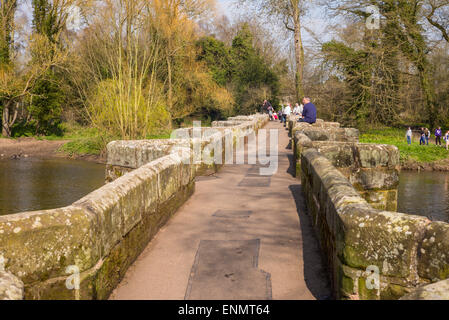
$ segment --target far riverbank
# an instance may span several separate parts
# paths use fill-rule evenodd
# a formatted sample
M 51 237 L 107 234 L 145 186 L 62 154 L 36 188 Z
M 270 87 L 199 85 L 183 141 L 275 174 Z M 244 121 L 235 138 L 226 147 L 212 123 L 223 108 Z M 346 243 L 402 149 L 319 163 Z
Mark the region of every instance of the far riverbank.
M 445 150 L 445 146 L 436 146 L 434 135 L 429 141 L 429 145 L 419 145 L 419 139 L 420 137 L 418 133 L 414 133 L 412 145 L 407 145 L 406 134 L 406 130 L 395 128 L 379 128 L 377 129 L 371 129 L 362 131 L 360 138 L 360 142 L 365 143 L 370 143 L 394 145 L 397 146 L 400 151 L 400 155 L 401 165 L 403 170 L 430 171 L 440 171 L 449 172 L 449 151 Z
M 104 155 L 84 154 L 70 154 L 61 150 L 62 147 L 72 140 L 41 140 L 34 138 L 26 138 L 8 139 L 2 138 L 0 141 L 0 160 L 10 160 L 8 159 L 18 160 L 28 158 L 50 159 L 59 158 L 81 160 L 103 164 L 106 163 L 106 158 Z

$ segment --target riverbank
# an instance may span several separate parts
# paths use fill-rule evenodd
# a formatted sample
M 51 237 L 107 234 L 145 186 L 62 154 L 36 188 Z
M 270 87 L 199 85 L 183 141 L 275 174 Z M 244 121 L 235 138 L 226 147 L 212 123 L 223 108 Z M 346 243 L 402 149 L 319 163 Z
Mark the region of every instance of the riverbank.
M 61 158 L 81 160 L 105 164 L 106 162 L 106 157 L 101 155 L 89 154 L 83 154 L 71 153 L 64 150 L 66 146 L 74 142 L 70 140 L 42 140 L 34 138 L 24 137 L 25 138 L 10 139 L 0 138 L 0 160 L 14 159 L 37 158 L 42 159 Z
M 441 160 L 432 162 L 420 162 L 413 160 L 408 160 L 401 164 L 401 166 L 402 170 L 419 171 L 430 171 L 445 172 L 449 172 L 449 159 L 445 159 Z
M 399 148 L 401 155 L 401 166 L 403 170 L 428 171 L 440 171 L 449 172 L 449 152 L 444 147 L 436 146 L 434 135 L 429 142 L 429 145 L 423 146 L 419 145 L 420 133 L 415 132 L 413 137 L 411 146 L 408 145 L 406 139 L 406 130 L 394 128 L 381 128 L 379 129 L 371 129 L 362 131 L 360 138 L 360 142 L 365 143 L 387 144 L 396 146 Z

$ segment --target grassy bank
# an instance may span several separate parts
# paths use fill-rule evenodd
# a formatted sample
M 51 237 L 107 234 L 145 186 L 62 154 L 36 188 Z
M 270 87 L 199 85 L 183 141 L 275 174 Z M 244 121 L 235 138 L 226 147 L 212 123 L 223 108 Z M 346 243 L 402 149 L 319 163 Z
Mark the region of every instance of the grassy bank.
M 61 136 L 49 136 L 36 138 L 43 140 L 67 140 L 69 141 L 60 148 L 59 151 L 65 153 L 70 156 L 82 156 L 89 155 L 100 156 L 104 155 L 106 146 L 109 142 L 122 139 L 120 137 L 108 136 L 105 135 L 95 128 L 82 126 L 78 124 L 68 123 L 63 123 L 64 134 Z M 148 136 L 147 139 L 167 139 L 171 136 L 168 134 L 161 134 L 163 135 Z
M 407 145 L 406 134 L 406 130 L 391 128 L 386 128 L 384 129 L 372 129 L 362 132 L 361 131 L 360 142 L 365 143 L 387 144 L 396 146 L 399 148 L 401 155 L 401 162 L 404 163 L 410 161 L 414 161 L 420 163 L 427 163 L 434 162 L 448 158 L 449 152 L 443 147 L 435 146 L 435 139 L 433 134 L 428 146 L 419 146 L 419 137 L 414 134 L 412 146 Z M 443 145 L 444 141 L 442 141 Z

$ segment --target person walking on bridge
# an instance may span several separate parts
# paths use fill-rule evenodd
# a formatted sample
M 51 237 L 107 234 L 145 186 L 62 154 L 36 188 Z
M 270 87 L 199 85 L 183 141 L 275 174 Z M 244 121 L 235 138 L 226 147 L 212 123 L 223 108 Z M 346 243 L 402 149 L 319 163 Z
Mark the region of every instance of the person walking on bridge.
M 269 107 L 272 107 L 271 103 L 269 101 L 265 100 L 264 101 L 262 108 L 262 113 L 266 113 L 265 114 L 269 113 Z
M 300 122 L 305 122 L 311 124 L 312 124 L 316 123 L 317 115 L 317 111 L 316 107 L 312 102 L 311 104 L 311 100 L 309 97 L 305 97 L 303 100 L 304 107 L 303 112 L 302 114 L 303 118 L 298 120 Z
M 283 114 L 283 123 L 286 124 L 288 118 L 291 114 L 292 113 L 292 109 L 290 104 L 289 102 L 285 108 L 284 107 Z

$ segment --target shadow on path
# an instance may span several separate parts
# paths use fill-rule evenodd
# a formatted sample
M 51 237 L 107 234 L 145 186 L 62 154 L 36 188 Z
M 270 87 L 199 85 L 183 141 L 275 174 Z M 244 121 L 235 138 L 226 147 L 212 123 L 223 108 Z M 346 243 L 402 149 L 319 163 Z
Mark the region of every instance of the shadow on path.
M 287 173 L 291 175 L 294 178 L 296 178 L 296 165 L 294 159 L 294 155 L 292 154 L 288 154 L 288 157 L 287 155 L 290 164 L 288 168 Z
M 328 300 L 332 299 L 332 295 L 328 271 L 325 265 L 325 261 L 319 242 L 312 225 L 309 214 L 308 215 L 302 188 L 302 185 L 291 185 L 289 188 L 295 200 L 300 221 L 302 235 L 303 245 L 304 275 L 305 281 L 308 288 L 317 300 Z

